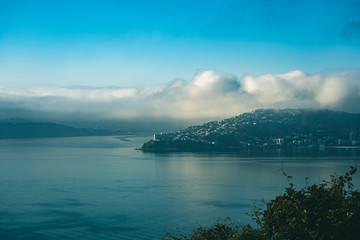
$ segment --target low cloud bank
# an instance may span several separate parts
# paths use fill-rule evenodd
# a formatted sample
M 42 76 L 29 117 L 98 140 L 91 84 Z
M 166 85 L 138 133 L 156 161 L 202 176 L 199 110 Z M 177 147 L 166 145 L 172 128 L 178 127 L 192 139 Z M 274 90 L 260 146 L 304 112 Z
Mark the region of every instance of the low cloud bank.
M 200 71 L 189 81 L 177 79 L 165 86 L 154 89 L 146 88 L 141 89 L 113 87 L 98 88 L 77 86 L 67 87 L 40 87 L 25 89 L 16 89 L 4 87 L 0 87 L 0 108 L 8 110 L 1 118 L 5 118 L 13 112 L 39 112 L 66 116 L 85 115 L 91 115 L 95 118 L 114 119 L 148 118 L 169 118 L 181 120 L 185 119 L 204 120 L 220 119 L 233 116 L 246 111 L 250 111 L 259 108 L 324 108 L 354 112 L 360 112 L 360 72 L 356 70 L 346 70 L 341 72 L 310 74 L 297 70 L 282 74 L 269 74 L 258 76 L 252 76 L 248 75 L 242 78 L 226 73 L 208 70 Z

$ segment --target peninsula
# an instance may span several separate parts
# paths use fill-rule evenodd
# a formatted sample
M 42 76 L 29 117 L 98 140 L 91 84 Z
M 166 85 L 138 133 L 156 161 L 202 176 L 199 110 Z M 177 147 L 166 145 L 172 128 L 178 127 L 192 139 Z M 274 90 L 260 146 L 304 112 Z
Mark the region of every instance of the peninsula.
M 145 152 L 186 152 L 209 151 L 235 151 L 243 149 L 256 149 L 287 148 L 304 147 L 308 148 L 315 147 L 322 147 L 326 146 L 337 147 L 347 146 L 356 147 L 360 146 L 360 114 L 342 112 L 326 110 L 298 109 L 285 109 L 281 110 L 269 109 L 259 109 L 248 113 L 244 113 L 231 118 L 218 121 L 213 121 L 197 126 L 192 126 L 182 130 L 166 133 L 155 133 L 153 139 L 145 143 L 139 149 Z

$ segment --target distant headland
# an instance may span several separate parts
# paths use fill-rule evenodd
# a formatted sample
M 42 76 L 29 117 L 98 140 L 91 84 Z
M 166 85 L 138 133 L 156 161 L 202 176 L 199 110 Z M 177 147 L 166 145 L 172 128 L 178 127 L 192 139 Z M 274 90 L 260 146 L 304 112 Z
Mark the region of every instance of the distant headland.
M 146 152 L 192 152 L 215 151 L 235 151 L 243 149 L 298 148 L 351 147 L 360 147 L 360 114 L 326 110 L 300 109 L 284 109 L 280 110 L 270 109 L 259 109 L 248 113 L 244 113 L 237 116 L 219 121 L 213 121 L 197 126 L 192 126 L 182 130 L 166 133 L 155 133 L 153 139 L 143 144 L 139 150 Z

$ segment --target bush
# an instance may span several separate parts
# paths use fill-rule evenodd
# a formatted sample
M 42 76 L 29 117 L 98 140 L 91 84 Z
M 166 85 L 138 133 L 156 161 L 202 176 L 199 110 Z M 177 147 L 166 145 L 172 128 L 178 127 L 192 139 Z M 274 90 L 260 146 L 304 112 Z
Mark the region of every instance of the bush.
M 163 239 L 182 240 L 192 239 L 190 240 L 203 240 L 201 239 L 213 240 L 232 239 L 232 237 L 237 235 L 241 233 L 241 231 L 240 226 L 236 226 L 228 217 L 224 222 L 217 221 L 217 223 L 212 226 L 208 228 L 207 228 L 200 226 L 195 230 L 191 231 L 193 232 L 187 236 L 181 233 L 182 232 L 178 232 L 175 234 L 171 233 L 167 233 L 161 238 Z
M 350 239 L 360 239 L 360 195 L 359 191 L 354 189 L 352 182 L 352 175 L 356 173 L 357 168 L 351 167 L 350 171 L 341 176 L 335 174 L 331 176 L 331 181 L 324 181 L 319 184 L 307 185 L 298 191 L 290 181 L 291 176 L 286 176 L 289 181 L 289 187 L 285 188 L 285 193 L 277 197 L 266 204 L 265 210 L 254 208 L 252 215 L 257 224 L 257 228 L 254 228 L 249 225 L 235 225 L 228 218 L 223 222 L 219 221 L 212 226 L 207 228 L 200 226 L 190 234 L 186 235 L 180 233 L 174 234 L 165 234 L 161 239 L 184 240 L 283 240 L 289 239 L 294 240 L 298 239 L 305 240 Z

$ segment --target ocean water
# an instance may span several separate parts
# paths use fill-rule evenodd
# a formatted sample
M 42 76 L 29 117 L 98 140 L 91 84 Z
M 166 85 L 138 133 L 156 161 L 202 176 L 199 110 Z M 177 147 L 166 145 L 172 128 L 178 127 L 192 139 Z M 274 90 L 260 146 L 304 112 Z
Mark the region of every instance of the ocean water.
M 283 170 L 293 177 L 294 185 L 301 187 L 305 185 L 305 177 L 309 177 L 309 183 L 319 183 L 335 171 L 341 174 L 347 171 L 350 165 L 356 165 L 360 158 L 359 149 L 338 149 L 315 153 L 292 153 L 250 154 L 244 153 L 222 154 L 188 153 L 157 154 L 140 152 L 134 149 L 152 137 L 122 136 L 118 138 L 110 137 L 91 137 L 15 140 L 0 140 L 0 239 L 27 239 L 31 240 L 56 239 L 158 239 L 166 232 L 179 230 L 186 232 L 199 224 L 206 226 L 229 216 L 236 223 L 254 223 L 246 213 L 250 213 L 254 204 L 261 206 L 263 201 L 267 201 L 282 193 L 288 182 L 282 174 Z M 354 179 L 355 187 L 360 187 L 360 177 L 358 172 Z

